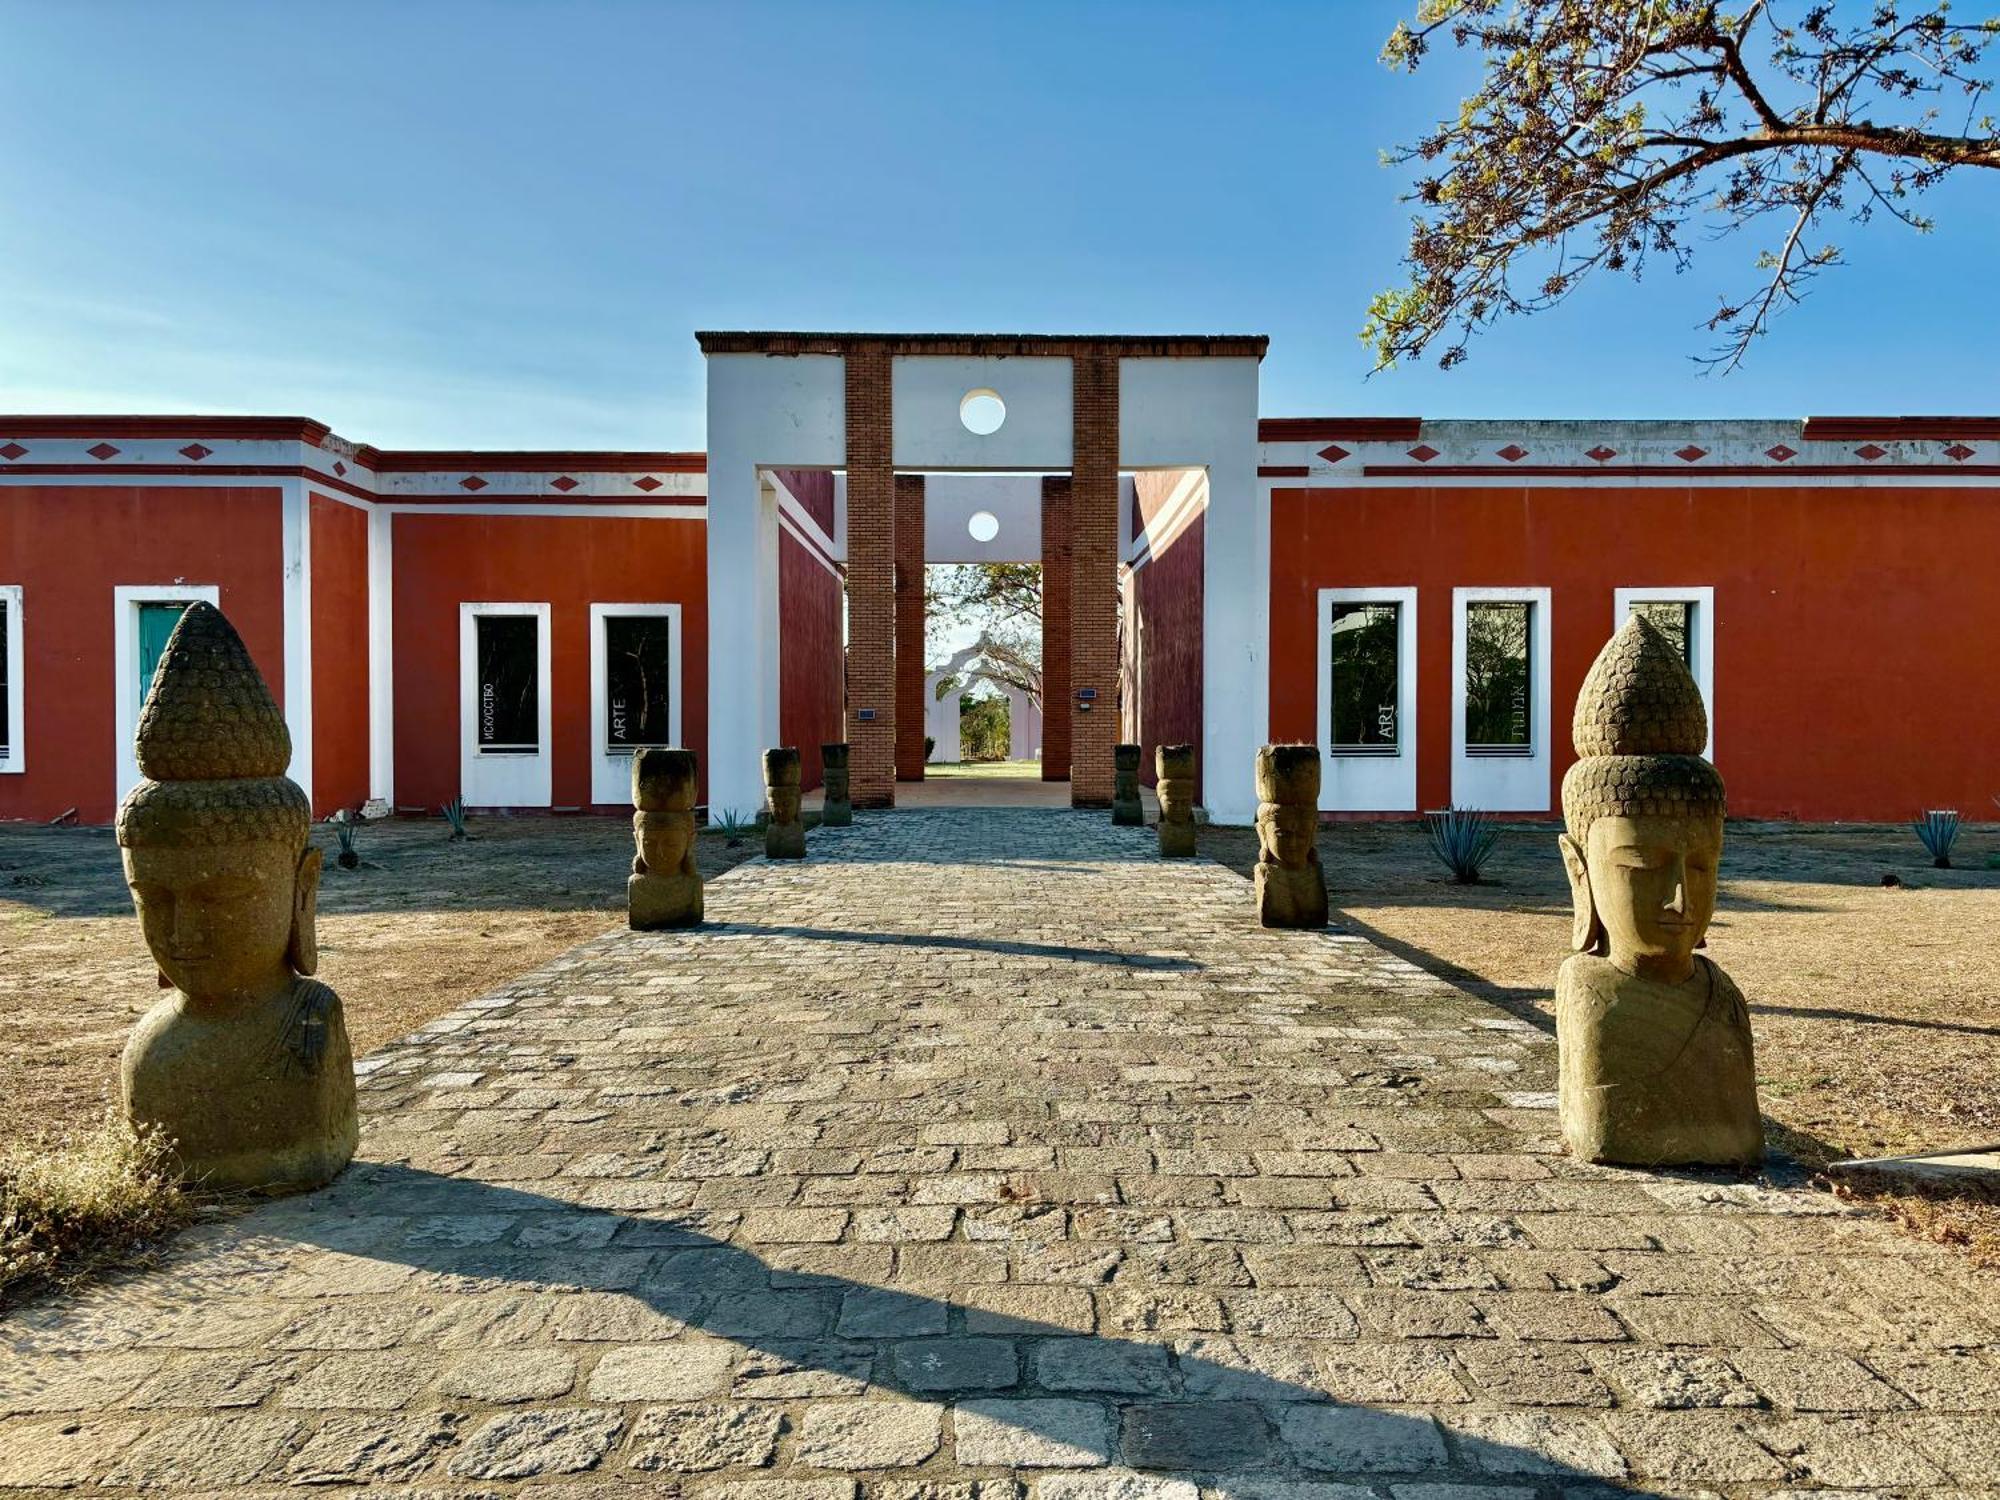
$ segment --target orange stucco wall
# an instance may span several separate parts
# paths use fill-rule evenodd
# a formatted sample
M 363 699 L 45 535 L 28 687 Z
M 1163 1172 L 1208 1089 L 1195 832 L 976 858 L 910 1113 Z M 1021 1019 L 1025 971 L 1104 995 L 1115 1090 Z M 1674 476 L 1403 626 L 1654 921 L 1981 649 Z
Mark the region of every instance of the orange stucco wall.
M 590 678 L 589 605 L 594 602 L 679 602 L 682 611 L 682 738 L 701 757 L 706 788 L 707 648 L 705 524 L 695 519 L 398 514 L 392 522 L 396 805 L 433 809 L 460 793 L 460 604 L 467 602 L 546 602 L 550 605 L 551 663 L 552 800 L 556 807 L 590 806 Z
M 25 772 L 0 775 L 0 818 L 49 819 L 73 808 L 82 822 L 107 823 L 116 811 L 116 762 L 115 677 L 113 587 L 181 582 L 218 585 L 220 605 L 238 630 L 276 697 L 283 703 L 282 492 L 278 486 L 231 487 L 95 484 L 82 486 L 26 485 L 0 487 L 0 583 L 22 585 Z
M 369 576 L 367 550 L 368 515 L 364 510 L 314 492 L 309 499 L 311 579 L 313 798 L 315 815 L 322 817 L 342 808 L 358 811 L 369 795 Z
M 1713 586 L 1716 753 L 1734 816 L 1901 820 L 1926 807 L 1961 807 L 1969 817 L 1988 816 L 2000 776 L 2000 597 L 1976 576 L 2000 551 L 2000 488 L 1703 487 L 1277 489 L 1272 500 L 1271 737 L 1317 740 L 1316 590 L 1340 585 L 1418 587 L 1418 790 L 1422 808 L 1450 801 L 1452 589 L 1475 586 L 1546 586 L 1551 588 L 1551 809 L 1570 762 L 1569 722 L 1580 681 L 1611 630 L 1616 587 Z

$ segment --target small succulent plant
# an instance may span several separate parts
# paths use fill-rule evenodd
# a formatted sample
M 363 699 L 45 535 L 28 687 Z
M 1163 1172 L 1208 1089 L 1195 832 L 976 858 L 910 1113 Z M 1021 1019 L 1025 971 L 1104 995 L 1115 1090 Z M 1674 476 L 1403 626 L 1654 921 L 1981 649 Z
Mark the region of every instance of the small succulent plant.
M 1943 869 L 1951 868 L 1950 853 L 1960 830 L 1960 813 L 1950 809 L 1925 810 L 1911 826 L 1918 837 L 1932 857 L 1934 866 Z
M 359 825 L 350 809 L 342 808 L 335 812 L 329 820 L 333 826 L 338 843 L 337 863 L 342 869 L 352 870 L 358 868 L 360 860 L 357 850 L 357 842 Z
M 1498 840 L 1500 830 L 1488 822 L 1484 813 L 1476 810 L 1449 807 L 1424 813 L 1426 833 L 1430 846 L 1458 883 L 1471 884 L 1480 882 L 1482 868 Z
M 439 807 L 440 814 L 451 827 L 451 839 L 459 841 L 468 837 L 466 811 L 462 798 L 456 797 Z

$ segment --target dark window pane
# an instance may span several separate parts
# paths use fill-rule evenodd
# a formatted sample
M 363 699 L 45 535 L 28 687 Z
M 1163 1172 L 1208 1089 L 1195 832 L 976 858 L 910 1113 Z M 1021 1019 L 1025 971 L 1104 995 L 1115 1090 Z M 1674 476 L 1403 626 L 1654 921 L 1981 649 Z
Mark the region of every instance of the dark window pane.
M 532 753 L 539 751 L 538 618 L 527 615 L 476 615 L 477 641 L 477 750 L 481 754 Z
M 1335 754 L 1395 754 L 1399 752 L 1399 605 L 1395 603 L 1336 604 L 1332 610 L 1330 658 L 1330 744 Z
M 605 749 L 614 753 L 646 746 L 671 745 L 669 709 L 671 622 L 666 616 L 609 616 L 604 619 L 606 671 L 605 696 Z
M 1694 606 L 1690 601 L 1674 600 L 1646 600 L 1631 602 L 1631 613 L 1642 616 L 1659 629 L 1675 647 L 1690 670 L 1694 670 L 1693 649 L 1693 620 Z
M 4 604 L 0 604 L 0 757 L 10 753 L 12 742 L 9 665 L 10 632 L 12 627 L 12 610 Z
M 1466 667 L 1465 744 L 1469 754 L 1531 754 L 1532 667 L 1530 654 L 1534 605 L 1527 601 L 1483 601 L 1466 605 Z

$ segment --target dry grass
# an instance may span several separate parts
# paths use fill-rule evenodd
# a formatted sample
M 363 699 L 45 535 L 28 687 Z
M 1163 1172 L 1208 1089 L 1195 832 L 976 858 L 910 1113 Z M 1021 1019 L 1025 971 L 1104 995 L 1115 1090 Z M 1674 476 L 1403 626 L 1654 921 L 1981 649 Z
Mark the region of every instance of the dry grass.
M 624 920 L 624 884 L 633 850 L 630 824 L 616 817 L 473 819 L 471 839 L 454 843 L 440 820 L 364 824 L 359 835 L 360 869 L 340 870 L 332 830 L 321 824 L 313 832 L 328 854 L 320 901 L 320 976 L 341 994 L 356 1055 L 373 1049 Z M 159 997 L 155 974 L 130 906 L 114 838 L 106 829 L 58 829 L 0 824 L 0 1095 L 10 1106 L 0 1124 L 0 1146 L 54 1145 L 65 1134 L 85 1131 L 117 1101 L 117 1059 L 133 1024 Z M 709 878 L 763 848 L 754 829 L 733 849 L 716 833 L 698 842 L 698 863 Z
M 1994 825 L 1967 827 L 1955 852 L 1956 870 L 1937 871 L 1911 831 L 1901 826 L 1810 826 L 1739 823 L 1728 829 L 1721 898 L 1708 952 L 1734 976 L 1752 1005 L 1763 1103 L 1776 1146 L 1814 1170 L 1837 1160 L 2000 1141 L 2000 871 L 1985 867 L 2000 838 Z M 1481 885 L 1455 885 L 1426 845 L 1420 823 L 1333 824 L 1322 834 L 1321 855 L 1339 919 L 1485 1001 L 1552 1028 L 1554 975 L 1567 951 L 1570 903 L 1551 825 L 1507 824 Z M 1926 1236 L 1966 1246 L 1977 1258 L 2000 1265 L 2000 1207 L 1955 1189 L 1930 1196 L 1899 1195 L 1875 1200 Z M 1254 834 L 1242 828 L 1204 828 L 1202 850 L 1246 874 L 1255 857 Z
M 121 1120 L 109 1119 L 94 1129 L 72 1132 L 51 1147 L 16 1147 L 0 1153 L 0 1309 L 48 1286 L 71 1284 L 109 1267 L 143 1262 L 157 1243 L 192 1217 L 193 1205 L 177 1185 L 164 1142 L 153 1134 L 137 1134 Z

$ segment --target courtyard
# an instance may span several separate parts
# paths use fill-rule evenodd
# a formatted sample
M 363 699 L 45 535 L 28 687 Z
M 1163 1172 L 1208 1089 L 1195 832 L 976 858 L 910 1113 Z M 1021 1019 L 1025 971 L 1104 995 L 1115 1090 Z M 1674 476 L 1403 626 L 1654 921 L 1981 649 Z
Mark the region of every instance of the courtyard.
M 865 816 L 851 829 L 814 831 L 805 863 L 750 862 L 709 883 L 709 926 L 679 934 L 629 934 L 589 898 L 581 851 L 591 847 L 613 890 L 624 846 L 607 823 L 550 824 L 534 836 L 574 841 L 574 917 L 600 934 L 475 996 L 443 1002 L 361 1060 L 364 1133 L 357 1163 L 331 1189 L 209 1221 L 173 1241 L 161 1266 L 13 1311 L 0 1326 L 0 1474 L 8 1484 L 126 1491 L 379 1481 L 490 1491 L 586 1473 L 607 1494 L 675 1478 L 690 1496 L 938 1495 L 965 1481 L 1032 1483 L 1038 1496 L 1272 1494 L 1297 1481 L 1618 1485 L 1639 1489 L 1982 1488 L 1999 1469 L 2000 1349 L 1989 1272 L 1819 1191 L 1783 1161 L 1761 1180 L 1588 1168 L 1559 1154 L 1550 1039 L 1520 998 L 1437 977 L 1439 939 L 1361 910 L 1342 859 L 1393 866 L 1399 832 L 1331 830 L 1337 928 L 1324 934 L 1259 930 L 1242 879 L 1218 863 L 1162 864 L 1150 833 L 1070 810 L 943 809 Z M 1753 985 L 1733 888 L 1717 928 L 1717 952 Z M 1539 907 L 1528 842 L 1493 891 Z M 1947 893 L 1992 902 L 1992 877 L 1971 876 Z M 483 860 L 509 843 L 481 838 L 450 857 Z M 1831 874 L 1812 848 L 1772 853 Z M 378 832 L 386 868 L 401 829 Z

